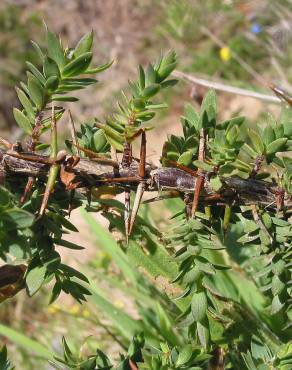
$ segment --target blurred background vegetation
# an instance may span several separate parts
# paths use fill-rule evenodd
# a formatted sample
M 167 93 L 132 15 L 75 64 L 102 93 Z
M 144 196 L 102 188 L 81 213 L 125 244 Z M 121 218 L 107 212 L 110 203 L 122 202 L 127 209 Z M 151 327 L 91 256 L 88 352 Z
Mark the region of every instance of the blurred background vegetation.
M 31 38 L 41 45 L 44 41 L 43 20 L 70 45 L 76 43 L 83 34 L 93 29 L 95 37 L 95 57 L 101 64 L 110 59 L 115 59 L 114 66 L 101 75 L 101 81 L 88 92 L 78 94 L 80 102 L 70 107 L 77 125 L 95 116 L 101 116 L 112 111 L 119 91 L 126 87 L 128 79 L 135 75 L 137 66 L 155 58 L 163 51 L 173 48 L 178 54 L 179 70 L 198 76 L 253 90 L 269 93 L 266 85 L 273 83 L 291 92 L 292 70 L 292 0 L 271 1 L 195 0 L 85 0 L 2 0 L 0 4 L 0 135 L 13 141 L 22 137 L 13 119 L 12 107 L 18 105 L 14 86 L 24 79 L 27 59 L 36 64 L 36 56 L 30 43 Z M 109 313 L 109 307 L 102 304 L 99 294 L 104 293 L 116 308 L 129 317 L 130 322 L 139 322 L 142 326 L 153 325 L 154 315 L 151 310 L 153 290 L 159 289 L 159 299 L 162 307 L 170 304 L 163 292 L 174 289 L 163 280 L 152 281 L 145 277 L 139 278 L 146 298 L 143 303 L 136 289 L 118 284 L 118 277 L 124 273 L 115 261 L 112 251 L 118 248 L 114 241 L 99 225 L 104 223 L 102 218 L 90 219 L 79 212 L 72 215 L 73 221 L 82 233 L 78 235 L 69 235 L 68 239 L 87 248 L 83 251 L 77 251 L 63 257 L 98 282 L 98 295 L 87 304 L 80 306 L 63 295 L 54 305 L 48 306 L 46 291 L 28 300 L 24 292 L 0 307 L 0 322 L 22 332 L 59 351 L 62 334 L 76 347 L 91 334 L 90 349 L 98 347 L 118 354 L 120 350 L 119 337 L 130 339 L 132 329 L 119 326 L 119 320 L 112 320 L 116 313 Z M 159 158 L 161 145 L 168 134 L 180 131 L 179 119 L 184 103 L 188 101 L 196 105 L 205 91 L 203 87 L 194 87 L 182 81 L 170 92 L 165 93 L 170 107 L 156 119 L 157 130 L 149 135 L 148 158 L 156 163 Z M 223 119 L 239 113 L 246 115 L 252 125 L 257 120 L 264 120 L 263 112 L 279 113 L 279 107 L 249 98 L 219 93 L 219 114 Z M 27 351 L 9 344 L 10 357 L 17 369 L 37 369 L 49 368 L 41 358 L 32 358 Z M 166 225 L 167 205 L 166 201 L 165 212 L 161 212 L 162 205 L 151 207 L 153 211 L 146 213 L 156 225 Z M 160 320 L 165 320 L 165 327 L 171 326 L 171 318 L 161 315 Z M 66 136 L 66 120 L 62 128 Z M 173 202 L 171 209 L 176 208 Z

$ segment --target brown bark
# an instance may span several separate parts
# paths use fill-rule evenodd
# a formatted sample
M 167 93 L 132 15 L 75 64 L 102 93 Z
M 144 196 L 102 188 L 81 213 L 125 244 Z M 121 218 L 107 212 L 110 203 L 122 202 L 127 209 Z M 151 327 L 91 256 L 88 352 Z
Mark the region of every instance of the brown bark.
M 139 163 L 135 161 L 127 168 L 120 167 L 118 168 L 106 164 L 101 160 L 97 160 L 81 158 L 79 162 L 74 166 L 69 166 L 72 161 L 72 157 L 66 156 L 61 164 L 63 177 L 58 179 L 69 189 L 96 187 L 107 184 L 118 186 L 121 190 L 130 189 L 135 190 L 140 182 L 144 182 L 146 191 L 150 191 L 167 190 L 176 191 L 182 195 L 185 193 L 192 193 L 196 184 L 196 176 L 181 169 L 172 167 L 165 167 L 155 168 L 147 164 L 145 170 L 145 178 L 139 177 Z M 244 179 L 235 176 L 226 178 L 221 178 L 222 188 L 218 191 L 213 190 L 210 184 L 209 178 L 209 174 L 205 173 L 205 183 L 204 190 L 200 195 L 200 202 L 206 204 L 255 205 L 276 209 L 278 195 L 284 191 L 275 184 L 270 182 L 257 180 L 252 178 Z M 17 154 L 0 150 L 0 173 L 4 172 L 8 181 L 10 178 L 21 177 L 26 178 L 30 176 L 46 180 L 50 168 L 49 157 L 37 155 L 33 153 L 19 153 L 20 156 L 26 154 L 29 160 L 15 157 Z M 292 196 L 284 192 L 284 207 L 287 211 L 292 209 Z M 69 179 L 66 184 L 65 178 Z

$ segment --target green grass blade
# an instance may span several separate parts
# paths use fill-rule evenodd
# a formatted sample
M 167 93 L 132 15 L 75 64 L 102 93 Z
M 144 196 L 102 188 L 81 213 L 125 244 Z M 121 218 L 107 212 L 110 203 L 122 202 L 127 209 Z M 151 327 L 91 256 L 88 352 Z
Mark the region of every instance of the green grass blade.
M 29 352 L 36 354 L 37 356 L 52 360 L 53 360 L 53 354 L 48 348 L 43 345 L 38 341 L 31 339 L 15 330 L 4 325 L 0 324 L 0 335 L 6 337 L 12 342 L 22 347 Z
M 93 232 L 95 233 L 97 242 L 100 247 L 107 253 L 111 256 L 114 261 L 121 270 L 126 278 L 127 278 L 135 284 L 137 282 L 138 276 L 137 272 L 131 267 L 124 253 L 120 248 L 120 247 L 108 231 L 102 226 L 93 218 L 91 214 L 87 213 L 86 211 L 82 209 L 81 213 L 83 217 L 90 227 Z
M 92 295 L 88 297 L 88 301 L 97 306 L 103 313 L 121 333 L 127 339 L 131 340 L 135 333 L 143 331 L 142 325 L 137 321 L 133 319 L 125 312 L 114 305 L 109 301 L 105 298 L 102 295 L 101 289 L 96 286 L 91 280 L 89 290 L 91 291 Z
M 153 243 L 147 250 L 151 253 L 146 254 L 141 247 L 134 241 L 130 241 L 129 246 L 127 250 L 127 254 L 131 260 L 137 267 L 139 266 L 146 269 L 153 277 L 161 276 L 165 277 L 172 281 L 178 273 L 178 266 L 168 254 L 163 246 Z

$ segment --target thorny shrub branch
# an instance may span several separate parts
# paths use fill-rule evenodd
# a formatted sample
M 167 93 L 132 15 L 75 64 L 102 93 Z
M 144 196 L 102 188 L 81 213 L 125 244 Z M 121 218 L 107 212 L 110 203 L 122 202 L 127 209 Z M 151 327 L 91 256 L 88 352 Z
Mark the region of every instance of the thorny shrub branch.
M 71 114 L 72 140 L 66 140 L 66 149 L 58 152 L 56 127 L 65 110 L 62 102 L 76 102 L 77 98 L 66 94 L 88 87 L 98 81 L 88 77 L 109 68 L 113 62 L 91 68 L 93 39 L 92 31 L 85 35 L 73 49 L 64 47 L 58 36 L 46 28 L 47 44 L 46 51 L 32 43 L 40 58 L 41 69 L 28 62 L 27 84 L 22 82 L 17 92 L 22 108 L 13 110 L 16 121 L 29 137 L 28 146 L 1 138 L 0 163 L 0 208 L 0 257 L 6 264 L 0 267 L 0 302 L 4 301 L 25 287 L 31 297 L 45 284 L 53 282 L 50 303 L 54 302 L 62 291 L 73 296 L 80 303 L 95 291 L 85 275 L 62 262 L 57 246 L 73 249 L 83 248 L 65 240 L 63 234 L 78 230 L 68 219 L 71 210 L 86 204 L 87 211 L 100 212 L 108 219 L 110 230 L 118 230 L 121 236 L 119 253 L 137 267 L 142 267 L 155 278 L 159 275 L 167 277 L 179 288 L 180 295 L 173 299 L 160 295 L 158 312 L 151 313 L 143 334 L 134 335 L 126 356 L 121 357 L 120 369 L 135 369 L 142 363 L 154 370 L 222 367 L 256 369 L 258 365 L 285 370 L 291 365 L 291 350 L 287 341 L 291 332 L 291 278 L 292 228 L 291 224 L 292 194 L 292 127 L 291 98 L 279 88 L 273 89 L 287 104 L 278 120 L 268 115 L 264 127 L 246 127 L 245 117 L 235 117 L 218 123 L 216 95 L 212 90 L 207 93 L 199 111 L 188 103 L 181 118 L 182 136 L 170 135 L 162 147 L 161 166 L 156 167 L 147 162 L 146 136 L 157 110 L 165 109 L 168 105 L 154 101 L 161 90 L 172 87 L 178 82 L 170 77 L 177 65 L 176 54 L 171 51 L 146 67 L 139 66 L 137 81 L 129 81 L 129 93 L 123 93 L 115 112 L 109 117 L 82 124 L 76 132 Z M 139 217 L 139 206 L 145 191 L 161 192 L 154 200 L 175 197 L 182 199 L 179 212 L 173 212 L 174 225 L 167 234 L 156 228 L 147 217 Z M 84 358 L 74 354 L 63 338 L 64 356 L 55 360 L 70 367 L 91 369 L 112 368 L 111 362 L 101 351 Z M 245 287 L 265 297 L 265 306 L 248 301 Z M 141 136 L 140 159 L 133 156 L 132 143 Z M 142 286 L 151 298 L 156 288 L 148 282 Z M 51 128 L 51 144 L 42 142 L 42 134 Z M 125 192 L 125 205 L 113 199 L 114 195 Z M 0 352 L 0 360 L 8 366 L 7 353 L 4 347 Z M 247 253 L 248 265 L 241 263 L 239 253 Z M 153 341 L 159 337 L 158 347 L 153 352 Z M 132 211 L 130 199 L 132 193 L 136 194 Z M 238 276 L 243 288 L 238 286 L 237 270 L 245 277 Z M 135 283 L 138 290 L 142 279 Z

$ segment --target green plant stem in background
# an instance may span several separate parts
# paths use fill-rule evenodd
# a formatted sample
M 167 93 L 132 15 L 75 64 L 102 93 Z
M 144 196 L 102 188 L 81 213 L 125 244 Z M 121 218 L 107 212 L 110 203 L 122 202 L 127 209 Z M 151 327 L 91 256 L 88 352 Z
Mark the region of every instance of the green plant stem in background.
M 50 194 L 53 192 L 56 180 L 59 173 L 60 167 L 60 165 L 53 163 L 51 166 L 49 173 L 47 182 L 44 195 L 43 202 L 40 209 L 40 215 L 41 217 L 44 213 L 49 199 Z M 57 128 L 55 116 L 55 112 L 54 105 L 52 106 L 51 129 L 51 150 L 50 159 L 54 162 L 57 160 L 58 146 Z

